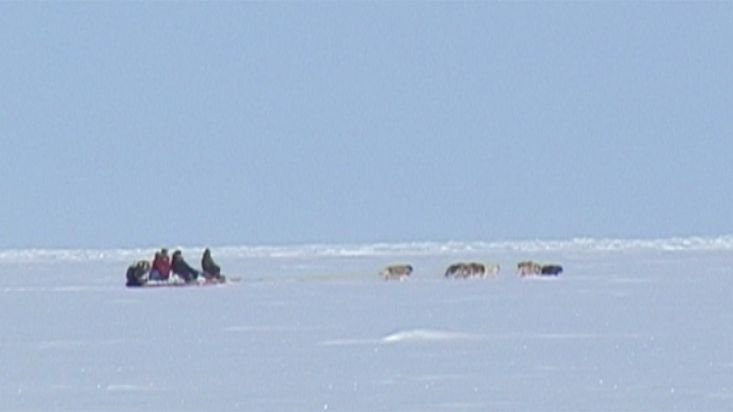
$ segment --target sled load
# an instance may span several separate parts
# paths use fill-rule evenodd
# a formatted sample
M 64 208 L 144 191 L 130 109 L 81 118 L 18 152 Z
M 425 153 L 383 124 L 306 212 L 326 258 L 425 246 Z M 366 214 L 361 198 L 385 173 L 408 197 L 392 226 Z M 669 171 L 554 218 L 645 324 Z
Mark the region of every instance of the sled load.
M 202 258 L 202 271 L 195 269 L 186 262 L 181 251 L 176 249 L 170 258 L 167 249 L 164 248 L 155 253 L 152 263 L 142 260 L 135 262 L 128 267 L 126 275 L 126 287 L 155 287 L 178 286 L 201 286 L 222 284 L 235 279 L 229 279 L 221 274 L 221 268 L 214 262 L 208 247 L 204 252 Z

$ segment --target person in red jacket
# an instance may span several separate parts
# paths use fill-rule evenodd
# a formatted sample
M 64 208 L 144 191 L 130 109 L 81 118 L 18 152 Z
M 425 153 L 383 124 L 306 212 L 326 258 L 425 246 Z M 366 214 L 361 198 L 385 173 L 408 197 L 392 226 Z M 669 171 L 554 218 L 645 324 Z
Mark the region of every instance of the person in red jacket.
M 152 265 L 149 278 L 151 280 L 159 280 L 166 281 L 169 279 L 171 270 L 171 264 L 167 249 L 163 248 L 161 251 L 156 253 Z

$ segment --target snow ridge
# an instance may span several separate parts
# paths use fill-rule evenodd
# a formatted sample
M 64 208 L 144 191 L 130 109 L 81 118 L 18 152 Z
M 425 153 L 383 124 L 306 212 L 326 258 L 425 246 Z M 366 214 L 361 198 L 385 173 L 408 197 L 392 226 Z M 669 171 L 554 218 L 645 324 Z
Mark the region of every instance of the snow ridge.
M 246 258 L 299 259 L 341 257 L 390 257 L 443 256 L 516 252 L 610 252 L 643 251 L 673 252 L 688 251 L 733 251 L 733 235 L 714 237 L 680 237 L 649 239 L 577 238 L 566 240 L 487 241 L 464 242 L 460 241 L 354 244 L 317 244 L 276 246 L 260 245 L 224 246 L 215 248 L 218 258 Z M 19 262 L 36 262 L 41 263 L 64 262 L 112 261 L 130 262 L 154 254 L 156 248 L 139 248 L 123 249 L 14 249 L 0 250 L 0 262 L 6 263 Z M 180 250 L 199 253 L 204 247 L 180 246 Z M 171 245 L 168 249 L 176 249 Z

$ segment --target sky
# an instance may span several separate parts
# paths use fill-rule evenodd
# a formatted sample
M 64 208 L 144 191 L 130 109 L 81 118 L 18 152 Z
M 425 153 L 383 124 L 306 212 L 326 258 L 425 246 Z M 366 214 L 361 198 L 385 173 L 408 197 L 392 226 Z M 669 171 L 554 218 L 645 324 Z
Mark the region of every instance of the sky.
M 136 247 L 140 246 L 396 242 L 466 240 L 563 239 L 577 237 L 624 238 L 733 234 L 731 177 L 733 169 L 733 2 L 392 2 L 0 2 L 0 248 Z

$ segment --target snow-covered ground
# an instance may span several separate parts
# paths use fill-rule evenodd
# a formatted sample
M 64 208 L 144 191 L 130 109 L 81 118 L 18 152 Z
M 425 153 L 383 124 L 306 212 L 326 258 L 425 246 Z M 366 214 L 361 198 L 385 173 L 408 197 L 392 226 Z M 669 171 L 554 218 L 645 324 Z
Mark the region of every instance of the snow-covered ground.
M 560 411 L 733 410 L 733 237 L 632 241 L 583 239 L 557 242 L 439 243 L 213 248 L 214 257 L 229 274 L 242 275 L 243 282 L 225 286 L 136 290 L 123 287 L 125 267 L 134 260 L 152 257 L 153 250 L 0 250 L 0 411 L 154 411 L 183 410 L 310 411 Z M 496 280 L 444 280 L 442 274 L 448 264 L 466 259 L 500 263 L 503 270 Z M 515 262 L 528 259 L 564 265 L 565 271 L 558 279 L 520 279 L 514 273 Z M 412 278 L 404 282 L 382 282 L 377 273 L 387 263 L 410 263 L 416 268 Z M 197 265 L 202 248 L 182 248 L 188 261 Z

